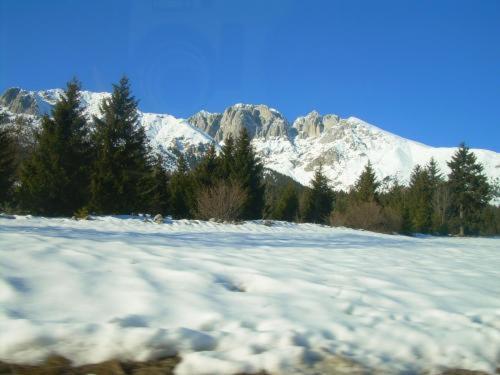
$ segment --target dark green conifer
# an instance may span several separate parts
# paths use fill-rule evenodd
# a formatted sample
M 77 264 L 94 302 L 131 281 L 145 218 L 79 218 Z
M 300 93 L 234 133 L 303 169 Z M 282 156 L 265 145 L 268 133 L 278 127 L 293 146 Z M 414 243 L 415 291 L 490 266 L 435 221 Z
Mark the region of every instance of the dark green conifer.
M 243 206 L 241 218 L 249 220 L 262 218 L 264 203 L 264 186 L 262 181 L 263 167 L 255 153 L 251 144 L 250 136 L 245 128 L 244 128 L 234 144 L 234 157 L 233 164 L 226 167 L 231 170 L 229 177 L 236 183 L 243 188 L 247 197 Z M 223 150 L 223 162 L 229 163 L 225 159 L 225 150 Z
M 199 163 L 195 168 L 193 172 L 193 177 L 195 181 L 196 186 L 198 190 L 204 188 L 213 186 L 219 178 L 219 174 L 220 170 L 221 162 L 217 155 L 216 149 L 214 144 L 211 144 L 202 159 Z
M 369 161 L 366 165 L 364 170 L 359 177 L 354 187 L 354 193 L 355 197 L 358 202 L 369 202 L 378 201 L 378 194 L 377 190 L 380 185 L 376 178 L 371 162 Z
M 91 207 L 99 213 L 116 214 L 122 214 L 142 210 L 147 207 L 147 199 L 144 187 L 151 175 L 150 170 L 151 164 L 149 152 L 150 151 L 144 129 L 140 124 L 137 109 L 137 102 L 131 93 L 128 79 L 124 76 L 117 84 L 113 85 L 113 92 L 110 98 L 104 99 L 100 106 L 101 117 L 94 117 L 95 125 L 94 141 L 96 152 L 96 158 L 92 172 L 91 195 Z
M 432 202 L 433 192 L 430 178 L 427 169 L 422 169 L 418 164 L 413 170 L 411 175 L 409 189 L 409 213 L 411 220 L 413 230 L 420 233 L 427 233 L 431 230 L 432 224 L 432 215 L 433 211 Z
M 89 131 L 86 120 L 82 112 L 80 100 L 80 83 L 75 80 L 68 82 L 66 89 L 61 98 L 55 105 L 51 112 L 51 117 L 47 116 L 42 117 L 41 131 L 37 136 L 37 142 L 34 153 L 24 162 L 21 172 L 21 184 L 20 195 L 23 207 L 34 213 L 48 215 L 70 215 L 87 203 L 88 199 L 89 173 L 88 166 L 90 162 L 92 153 L 88 135 Z
M 448 181 L 451 197 L 451 213 L 456 225 L 458 234 L 462 236 L 466 234 L 477 233 L 480 220 L 481 211 L 488 203 L 491 197 L 491 188 L 483 171 L 483 166 L 477 162 L 476 156 L 463 142 L 452 158 L 448 165 L 451 170 L 448 176 Z
M 217 173 L 221 179 L 227 179 L 231 177 L 233 173 L 234 169 L 235 145 L 234 139 L 230 134 L 224 141 L 221 152 L 220 157 L 219 169 Z
M 311 188 L 304 192 L 305 196 L 304 196 L 302 212 L 302 220 L 306 222 L 317 223 L 326 223 L 333 208 L 334 198 L 333 190 L 329 186 L 329 180 L 324 174 L 322 165 L 320 165 L 315 172 L 313 179 L 311 182 Z
M 4 127 L 0 127 L 0 207 L 6 200 L 10 198 L 15 175 L 15 163 L 14 146 L 12 138 L 8 130 Z
M 191 175 L 189 173 L 189 169 L 186 161 L 182 154 L 178 157 L 176 170 L 172 175 L 169 185 L 170 207 L 173 217 L 177 219 L 187 218 L 191 218 L 195 209 L 193 206 L 195 203 L 195 195 L 194 186 Z
M 283 189 L 275 205 L 274 209 L 272 213 L 272 218 L 277 219 L 275 220 L 293 221 L 297 219 L 299 206 L 299 200 L 297 191 L 294 185 L 290 181 Z
M 445 234 L 446 232 L 446 216 L 448 208 L 447 205 L 448 204 L 447 199 L 448 195 L 447 192 L 448 188 L 445 180 L 434 158 L 431 158 L 425 169 L 428 175 L 430 188 L 432 193 L 432 219 L 431 232 Z
M 163 158 L 159 153 L 155 157 L 151 172 L 150 187 L 148 193 L 150 204 L 150 212 L 154 214 L 159 214 L 166 215 L 169 211 L 169 206 L 170 200 L 168 187 L 169 179 L 169 175 L 164 166 L 164 162 Z

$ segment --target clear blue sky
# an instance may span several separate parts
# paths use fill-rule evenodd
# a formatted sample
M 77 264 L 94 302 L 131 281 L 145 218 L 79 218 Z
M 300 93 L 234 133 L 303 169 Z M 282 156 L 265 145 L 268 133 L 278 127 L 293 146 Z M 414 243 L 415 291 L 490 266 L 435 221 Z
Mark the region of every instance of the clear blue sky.
M 436 146 L 453 146 L 464 140 L 472 146 L 500 151 L 500 1 L 496 0 L 412 0 L 377 1 L 207 0 L 80 1 L 0 0 L 0 90 L 13 86 L 34 89 L 61 87 L 75 74 L 82 81 L 86 90 L 106 91 L 124 72 L 129 76 L 142 111 L 170 113 L 178 117 L 186 117 L 199 110 L 221 111 L 227 106 L 238 102 L 267 104 L 280 110 L 289 120 L 315 109 L 322 113 L 334 113 L 344 116 L 353 115 L 403 136 Z

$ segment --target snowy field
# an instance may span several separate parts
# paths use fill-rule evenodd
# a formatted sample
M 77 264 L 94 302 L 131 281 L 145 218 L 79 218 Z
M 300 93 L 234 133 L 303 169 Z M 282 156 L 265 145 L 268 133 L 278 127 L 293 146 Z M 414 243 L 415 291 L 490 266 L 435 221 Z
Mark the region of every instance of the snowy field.
M 273 374 L 309 373 L 333 358 L 344 358 L 382 373 L 438 373 L 447 367 L 493 372 L 500 363 L 500 239 L 413 238 L 318 226 L 280 223 L 268 227 L 259 222 L 231 225 L 192 221 L 169 221 L 160 225 L 138 219 L 104 217 L 89 221 L 20 217 L 0 217 L 0 361 L 34 362 L 56 352 L 80 364 L 101 361 L 111 358 L 141 360 L 179 354 L 183 360 L 175 371 L 179 374 L 220 374 L 249 373 L 264 369 Z

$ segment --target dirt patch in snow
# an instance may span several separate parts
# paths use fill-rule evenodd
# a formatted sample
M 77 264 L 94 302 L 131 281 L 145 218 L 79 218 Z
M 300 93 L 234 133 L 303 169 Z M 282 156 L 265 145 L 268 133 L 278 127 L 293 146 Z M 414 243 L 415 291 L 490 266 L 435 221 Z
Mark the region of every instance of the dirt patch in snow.
M 38 365 L 12 364 L 0 361 L 0 375 L 114 375 L 173 375 L 176 367 L 182 359 L 178 356 L 161 359 L 141 362 L 135 361 L 127 361 L 111 360 L 100 363 L 74 367 L 69 360 L 60 356 L 50 356 L 42 363 Z M 335 356 L 334 358 L 310 369 L 310 373 L 316 375 L 320 374 L 335 375 L 358 375 L 379 374 L 379 372 L 365 368 L 350 360 Z M 441 373 L 441 375 L 489 375 L 485 372 L 460 369 L 450 369 Z M 261 371 L 252 375 L 272 375 L 264 371 Z M 500 374 L 500 368 L 498 368 L 495 373 Z M 248 374 L 234 374 L 237 375 L 250 375 Z M 308 374 L 307 370 L 304 374 Z
M 0 374 L 19 375 L 85 375 L 89 374 L 102 375 L 165 375 L 174 374 L 174 369 L 180 361 L 180 357 L 172 357 L 159 360 L 142 362 L 121 362 L 117 360 L 111 360 L 96 364 L 73 367 L 70 361 L 63 357 L 57 356 L 50 356 L 44 363 L 37 365 L 33 365 L 11 364 L 0 362 Z

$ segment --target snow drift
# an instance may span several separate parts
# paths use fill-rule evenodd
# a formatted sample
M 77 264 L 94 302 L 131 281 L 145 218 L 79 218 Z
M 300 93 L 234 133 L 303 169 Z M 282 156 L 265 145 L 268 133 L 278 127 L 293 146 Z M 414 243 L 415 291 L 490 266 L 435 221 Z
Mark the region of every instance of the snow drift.
M 138 218 L 97 217 L 92 222 L 19 216 L 10 218 L 0 216 L 0 361 L 37 361 L 52 353 L 58 353 L 80 364 L 115 358 L 140 360 L 180 353 L 182 361 L 176 370 L 178 374 L 230 374 L 263 370 L 278 374 L 307 373 L 336 355 L 384 373 L 436 372 L 446 368 L 463 368 L 493 372 L 500 362 L 500 239 L 476 238 L 449 238 L 392 236 L 339 228 L 302 224 L 249 222 L 237 225 L 181 220 L 158 225 Z

